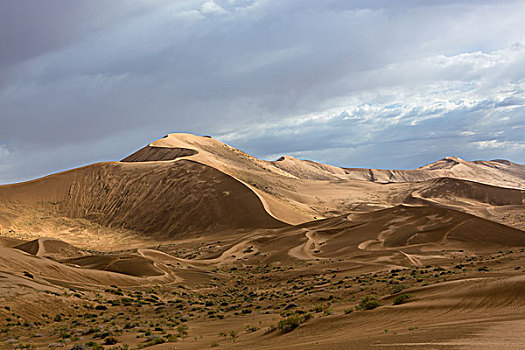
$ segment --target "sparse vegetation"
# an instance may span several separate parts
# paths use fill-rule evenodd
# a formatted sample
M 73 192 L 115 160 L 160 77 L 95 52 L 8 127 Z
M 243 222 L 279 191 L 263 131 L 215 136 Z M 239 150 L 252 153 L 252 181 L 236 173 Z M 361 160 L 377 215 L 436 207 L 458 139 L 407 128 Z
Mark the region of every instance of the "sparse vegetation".
M 397 305 L 405 303 L 408 299 L 412 298 L 412 294 L 406 293 L 402 293 L 404 294 L 396 295 L 398 296 L 394 297 L 393 302 L 394 305 Z
M 311 314 L 307 313 L 305 314 L 298 314 L 287 317 L 281 320 L 280 321 L 276 327 L 284 333 L 285 333 L 293 331 L 294 329 L 298 327 L 303 323 L 307 321 L 312 318 Z
M 246 325 L 245 328 L 246 333 L 252 333 L 258 331 L 260 328 L 256 326 L 248 325 Z
M 368 310 L 372 310 L 382 305 L 381 304 L 377 299 L 376 297 L 370 296 L 366 296 L 361 299 L 359 306 L 360 309 Z

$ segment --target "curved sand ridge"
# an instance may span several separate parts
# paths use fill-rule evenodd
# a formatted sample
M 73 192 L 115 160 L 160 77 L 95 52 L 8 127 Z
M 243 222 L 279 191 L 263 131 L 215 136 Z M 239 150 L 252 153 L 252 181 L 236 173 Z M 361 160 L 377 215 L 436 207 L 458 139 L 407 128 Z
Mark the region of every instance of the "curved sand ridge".
M 294 178 L 294 175 L 276 168 L 269 162 L 261 160 L 215 139 L 210 137 L 203 137 L 182 133 L 168 134 L 168 135 L 152 143 L 121 161 L 139 161 L 148 162 L 160 160 L 165 160 L 165 158 L 159 159 L 159 150 L 164 149 L 166 155 L 170 154 L 173 161 L 187 158 L 218 170 L 236 179 L 252 190 L 259 198 L 267 212 L 278 220 L 289 223 L 305 222 L 304 214 L 284 201 L 265 189 L 266 177 L 270 175 L 287 178 Z
M 74 256 L 82 256 L 88 254 L 80 249 L 72 245 L 60 240 L 52 238 L 44 238 L 44 237 L 16 246 L 15 248 L 26 252 L 32 255 L 51 258 L 55 260 L 70 258 Z
M 100 267 L 101 263 L 93 268 L 82 268 L 67 261 L 59 262 L 37 256 L 30 255 L 22 251 L 16 249 L 0 248 L 0 267 L 3 272 L 15 275 L 19 275 L 23 271 L 27 271 L 36 277 L 32 278 L 38 283 L 41 284 L 43 289 L 48 285 L 83 285 L 87 286 L 96 285 L 106 285 L 113 284 L 125 286 L 142 285 L 146 285 L 155 281 L 172 282 L 179 280 L 175 275 L 159 274 L 151 274 L 149 270 L 145 275 L 140 273 L 145 270 L 141 268 L 142 262 L 138 266 L 136 261 L 131 263 L 130 267 L 126 269 L 123 265 L 117 264 L 115 271 L 110 271 Z M 105 257 L 101 256 L 92 257 L 93 261 L 99 260 L 104 261 Z
M 248 233 L 236 240 L 230 245 L 225 245 L 216 255 L 191 261 L 197 264 L 231 264 L 241 261 L 247 264 L 260 264 L 266 262 L 291 263 L 295 260 L 304 260 L 317 261 L 342 258 L 349 262 L 363 266 L 422 266 L 427 263 L 453 257 L 453 253 L 443 255 L 443 251 L 490 251 L 510 247 L 525 247 L 525 232 L 468 214 L 451 209 L 430 207 L 399 206 L 369 213 L 355 214 L 316 221 L 292 227 Z
M 374 212 L 322 220 L 294 227 L 267 232 L 263 240 L 259 232 L 256 237 L 244 237 L 242 244 L 226 250 L 221 254 L 221 260 L 225 260 L 228 256 L 240 258 L 247 263 L 258 261 L 264 257 L 262 261 L 290 261 L 290 259 L 309 260 L 323 260 L 341 257 L 360 264 L 370 265 L 381 264 L 422 266 L 424 261 L 439 259 L 443 250 L 492 250 L 504 247 L 525 247 L 525 232 L 464 213 L 445 208 L 400 206 Z M 239 251 L 251 245 L 253 253 L 240 255 Z

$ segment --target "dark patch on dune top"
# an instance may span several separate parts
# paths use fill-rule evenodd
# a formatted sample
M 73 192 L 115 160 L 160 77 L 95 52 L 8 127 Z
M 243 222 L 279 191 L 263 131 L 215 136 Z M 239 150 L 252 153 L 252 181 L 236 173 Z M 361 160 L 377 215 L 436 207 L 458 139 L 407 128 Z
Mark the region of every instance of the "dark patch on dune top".
M 125 158 L 120 161 L 123 162 L 142 162 L 163 161 L 167 161 L 174 160 L 178 158 L 191 156 L 195 155 L 199 152 L 193 149 L 179 148 L 158 147 L 152 146 L 147 146 Z

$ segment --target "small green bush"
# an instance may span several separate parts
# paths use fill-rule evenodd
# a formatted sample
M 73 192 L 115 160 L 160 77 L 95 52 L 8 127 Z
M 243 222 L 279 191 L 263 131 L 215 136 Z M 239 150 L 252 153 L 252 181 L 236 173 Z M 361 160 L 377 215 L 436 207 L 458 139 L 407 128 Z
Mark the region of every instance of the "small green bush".
M 411 298 L 412 296 L 413 295 L 406 293 L 404 293 L 399 295 L 395 297 L 394 297 L 393 301 L 393 305 L 397 305 L 405 303 L 407 299 Z
M 296 328 L 301 324 L 312 318 L 311 314 L 307 313 L 306 314 L 298 315 L 293 315 L 285 318 L 281 320 L 280 321 L 277 327 L 279 329 L 284 333 L 287 333 L 292 331 Z
M 366 296 L 361 299 L 360 305 L 359 305 L 361 309 L 370 310 L 374 309 L 380 306 L 381 306 L 381 304 L 377 299 L 376 297 L 372 297 Z
M 391 294 L 395 294 L 400 292 L 406 288 L 408 288 L 404 285 L 401 284 L 397 284 L 392 287 L 392 289 Z
M 109 336 L 105 338 L 104 344 L 107 345 L 113 345 L 118 343 L 119 342 L 117 338 L 110 336 Z
M 252 333 L 258 331 L 260 328 L 256 326 L 248 325 L 246 325 L 245 328 L 246 333 Z

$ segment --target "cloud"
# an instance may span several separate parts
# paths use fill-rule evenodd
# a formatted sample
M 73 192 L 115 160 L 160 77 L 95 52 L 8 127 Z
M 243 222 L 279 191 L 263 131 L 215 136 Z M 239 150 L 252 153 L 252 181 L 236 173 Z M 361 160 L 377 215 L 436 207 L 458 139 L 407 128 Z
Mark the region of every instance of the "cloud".
M 482 149 L 509 149 L 518 150 L 525 149 L 525 142 L 511 141 L 500 141 L 496 139 L 491 139 L 493 140 L 478 141 L 473 143 L 479 148 Z
M 341 165 L 416 167 L 449 153 L 465 152 L 464 157 L 508 157 L 524 163 L 524 156 L 514 148 L 478 148 L 474 142 L 491 140 L 523 142 L 525 59 L 523 41 L 525 4 L 519 1 L 496 3 L 489 1 L 341 1 L 212 0 L 166 1 L 116 1 L 105 7 L 98 1 L 80 0 L 70 4 L 52 0 L 45 4 L 30 0 L 30 9 L 15 2 L 0 4 L 0 25 L 8 34 L 0 42 L 5 53 L 0 60 L 0 142 L 11 149 L 9 170 L 0 170 L 1 177 L 20 180 L 93 161 L 119 157 L 168 132 L 183 131 L 216 136 L 259 156 L 289 153 Z M 24 31 L 13 31 L 15 23 L 23 24 Z
M 218 5 L 212 0 L 209 0 L 202 4 L 200 11 L 204 14 L 224 14 L 228 12 L 225 9 Z

